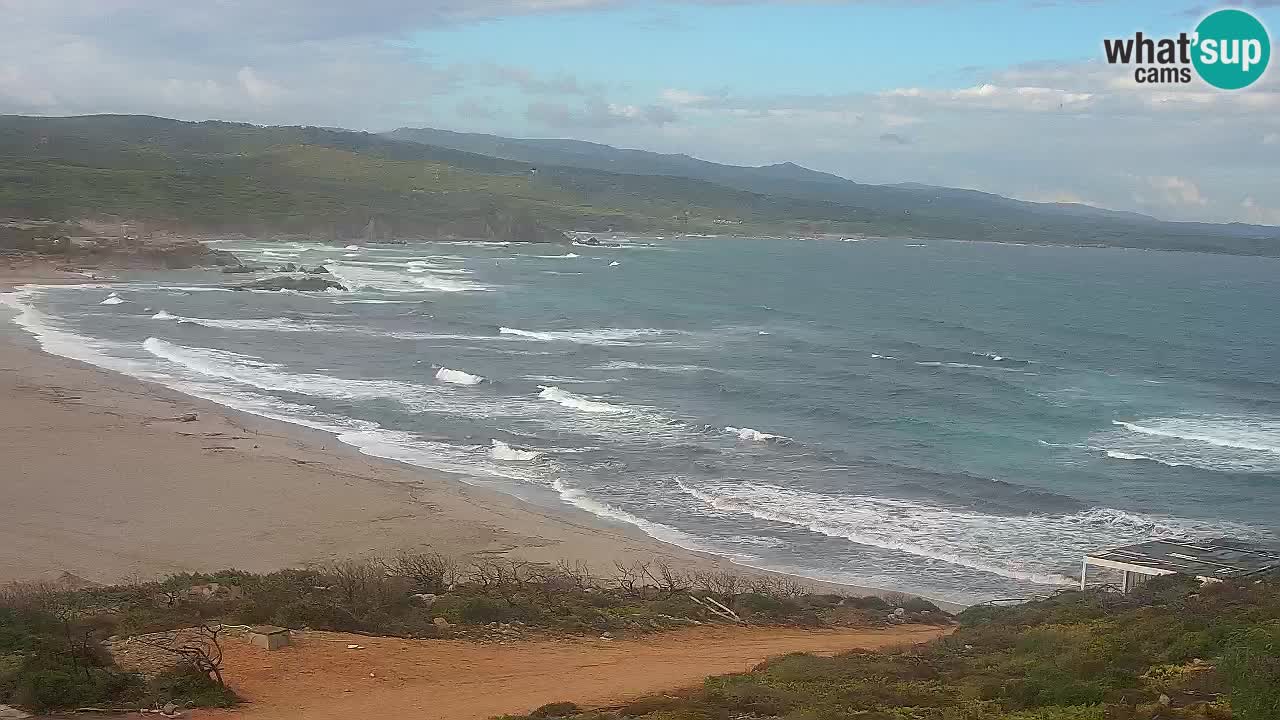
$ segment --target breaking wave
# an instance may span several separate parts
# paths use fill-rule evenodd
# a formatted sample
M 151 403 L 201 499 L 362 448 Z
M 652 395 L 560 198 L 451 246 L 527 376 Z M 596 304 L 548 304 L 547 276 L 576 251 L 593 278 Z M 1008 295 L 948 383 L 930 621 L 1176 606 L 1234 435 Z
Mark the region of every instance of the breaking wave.
M 1079 581 L 1063 573 L 1066 568 L 1073 568 L 1083 553 L 1106 545 L 1121 545 L 1158 537 L 1208 538 L 1220 535 L 1226 530 L 1220 523 L 1203 523 L 1103 508 L 1062 515 L 997 516 L 964 509 L 950 509 L 913 501 L 858 495 L 831 495 L 761 483 L 693 483 L 679 479 L 680 489 L 717 510 L 742 514 L 762 520 L 801 527 L 826 536 L 1041 585 L 1068 585 Z
M 773 434 L 766 433 L 750 428 L 724 427 L 725 432 L 736 435 L 740 440 L 758 442 L 767 442 L 773 440 L 786 439 L 781 436 Z
M 255 319 L 218 319 L 178 316 L 162 310 L 151 316 L 152 320 L 165 320 L 198 325 L 211 328 L 234 330 L 288 332 L 348 332 L 345 328 L 283 317 Z
M 530 450 L 522 450 L 513 448 L 505 442 L 494 439 L 490 451 L 490 456 L 497 460 L 505 461 L 524 462 L 528 462 L 536 459 L 542 455 L 542 452 Z
M 619 413 L 626 412 L 626 408 L 587 398 L 568 392 L 554 386 L 539 386 L 540 391 L 539 397 L 559 404 L 565 407 L 589 413 Z
M 507 327 L 500 327 L 499 334 L 516 336 L 534 340 L 550 342 L 567 342 L 581 344 L 606 346 L 615 345 L 629 345 L 647 338 L 673 335 L 672 331 L 647 328 L 546 331 L 531 331 Z
M 436 378 L 442 382 L 453 384 L 469 386 L 476 385 L 484 382 L 485 378 L 468 373 L 441 367 L 436 374 Z
M 401 293 L 418 292 L 461 292 L 490 290 L 487 286 L 472 281 L 426 275 L 408 275 L 392 271 L 381 270 L 341 263 L 331 263 L 324 266 L 342 285 L 353 291 L 366 290 Z
M 1091 444 L 1117 459 L 1148 460 L 1173 467 L 1190 466 L 1218 472 L 1261 473 L 1280 472 L 1280 420 L 1264 417 L 1214 415 L 1210 416 L 1171 418 L 1152 418 L 1134 421 L 1113 421 L 1114 430 L 1097 434 L 1089 439 Z

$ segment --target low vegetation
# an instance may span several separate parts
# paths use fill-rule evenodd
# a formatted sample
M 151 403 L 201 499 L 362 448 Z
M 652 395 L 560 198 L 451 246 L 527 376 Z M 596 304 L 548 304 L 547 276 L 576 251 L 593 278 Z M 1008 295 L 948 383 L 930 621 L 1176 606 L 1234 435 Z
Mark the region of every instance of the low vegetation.
M 799 654 L 774 659 L 746 673 L 709 678 L 700 689 L 646 698 L 605 711 L 581 711 L 568 704 L 549 705 L 527 718 L 563 717 L 578 720 L 727 720 L 781 718 L 788 720 L 1132 720 L 1273 720 L 1280 717 L 1280 583 L 1213 583 L 1202 587 L 1192 580 L 1172 577 L 1156 579 L 1129 597 L 1106 592 L 1068 592 L 1046 600 L 1010 607 L 975 606 L 958 616 L 961 627 L 952 635 L 922 646 L 890 652 L 852 652 L 830 658 Z
M 659 174 L 638 174 L 508 160 L 374 135 L 309 127 L 266 127 L 220 122 L 189 123 L 143 116 L 51 118 L 0 116 L 0 216 L 62 219 L 110 215 L 138 220 L 148 227 L 217 232 L 300 233 L 327 240 L 359 237 L 371 218 L 384 235 L 401 238 L 453 236 L 509 240 L 554 237 L 553 228 L 681 233 L 761 235 L 821 233 L 1169 249 L 1276 256 L 1278 234 L 1273 228 L 1170 223 L 1116 213 L 1065 212 L 973 192 L 939 189 L 924 191 L 808 181 L 821 174 L 803 171 L 799 181 L 784 170 L 770 181 L 758 171 L 746 171 L 761 182 L 736 183 L 729 178 L 741 169 L 724 168 L 705 179 Z
M 0 606 L 0 704 L 12 704 L 38 712 L 61 708 L 104 707 L 161 708 L 171 703 L 181 706 L 226 707 L 238 701 L 234 694 L 210 674 L 187 662 L 175 662 L 170 669 L 150 677 L 116 668 L 102 641 L 115 630 L 111 616 L 88 611 L 74 594 L 58 594 L 7 591 Z
M 565 563 L 549 566 L 506 559 L 460 560 L 433 553 L 405 553 L 394 557 L 342 562 L 322 567 L 260 574 L 238 571 L 176 575 L 162 581 L 70 590 L 13 586 L 0 594 L 0 701 L 38 710 L 84 706 L 149 707 L 171 702 L 189 706 L 224 706 L 235 698 L 221 683 L 220 665 L 222 628 L 261 624 L 406 637 L 478 637 L 557 633 L 618 636 L 705 623 L 732 623 L 815 627 L 949 621 L 949 617 L 928 601 L 911 597 L 851 597 L 810 592 L 788 578 L 773 576 L 742 577 L 728 572 L 679 570 L 660 561 L 620 565 L 603 578 L 584 566 Z M 105 650 L 106 640 L 134 636 L 137 642 L 173 656 L 173 669 L 150 677 L 117 668 Z M 173 636 L 176 629 L 184 629 L 183 640 Z

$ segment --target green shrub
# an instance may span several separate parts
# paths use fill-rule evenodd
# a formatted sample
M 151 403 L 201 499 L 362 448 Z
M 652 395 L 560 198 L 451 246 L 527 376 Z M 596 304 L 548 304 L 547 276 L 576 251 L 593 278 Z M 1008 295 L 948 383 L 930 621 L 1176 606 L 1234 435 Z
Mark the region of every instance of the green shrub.
M 1241 631 L 1232 638 L 1221 663 L 1221 670 L 1229 682 L 1231 706 L 1238 720 L 1273 720 L 1280 717 L 1280 623 L 1267 627 L 1256 627 Z
M 473 624 L 482 624 L 507 621 L 515 614 L 509 602 L 505 600 L 480 596 L 465 599 L 458 608 L 458 615 L 464 623 Z
M 100 668 L 85 670 L 68 667 L 37 669 L 20 677 L 13 696 L 19 705 L 41 712 L 53 709 L 103 704 L 116 704 L 131 697 L 140 695 L 142 684 L 138 676 Z
M 573 716 L 579 714 L 580 710 L 578 706 L 571 702 L 557 702 L 543 705 L 532 712 L 528 717 L 541 719 L 546 718 L 564 718 Z
M 229 689 L 219 684 L 208 676 L 187 665 L 181 665 L 158 675 L 150 683 L 151 694 L 156 698 L 155 704 L 161 705 L 170 702 L 189 707 L 218 708 L 229 708 L 239 702 L 239 698 Z

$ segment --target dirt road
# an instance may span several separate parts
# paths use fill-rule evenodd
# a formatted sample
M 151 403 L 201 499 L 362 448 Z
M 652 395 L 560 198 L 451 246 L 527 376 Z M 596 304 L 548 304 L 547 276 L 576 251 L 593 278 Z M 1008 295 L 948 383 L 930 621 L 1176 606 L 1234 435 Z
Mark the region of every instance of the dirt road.
M 296 638 L 292 647 L 270 653 L 237 641 L 228 644 L 226 662 L 227 679 L 249 703 L 235 712 L 204 712 L 194 715 L 199 720 L 344 720 L 383 717 L 411 720 L 478 720 L 506 713 L 522 713 L 549 702 L 571 701 L 583 706 L 599 706 L 669 689 L 699 684 L 705 676 L 745 670 L 770 657 L 799 651 L 829 654 L 856 648 L 872 649 L 923 642 L 950 632 L 945 627 L 903 626 L 890 628 L 817 631 L 763 628 L 694 628 L 634 639 L 604 640 L 590 639 L 546 640 L 497 645 L 450 641 L 418 641 L 311 632 Z M 347 649 L 350 644 L 362 645 L 363 649 Z

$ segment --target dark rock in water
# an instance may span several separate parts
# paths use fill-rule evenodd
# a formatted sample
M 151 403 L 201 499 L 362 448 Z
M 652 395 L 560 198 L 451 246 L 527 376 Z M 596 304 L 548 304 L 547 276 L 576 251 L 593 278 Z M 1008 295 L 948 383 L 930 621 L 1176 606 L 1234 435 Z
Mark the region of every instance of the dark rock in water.
M 582 243 L 589 246 L 597 246 L 601 245 L 601 241 L 597 237 L 591 236 Z
M 320 265 L 312 268 L 303 268 L 302 271 L 308 274 L 314 275 L 318 275 L 322 274 L 326 275 L 331 274 L 329 270 L 325 266 Z
M 290 290 L 306 292 L 316 292 L 334 289 L 345 291 L 345 287 L 340 283 L 331 279 L 314 275 L 288 275 L 290 276 L 271 277 L 240 285 L 230 286 L 231 290 L 268 290 L 275 291 Z
M 222 272 L 226 274 L 233 274 L 250 273 L 254 271 L 251 267 L 243 265 L 230 265 L 222 268 Z
M 299 266 L 293 263 L 286 263 L 276 268 L 276 272 L 281 273 L 294 273 L 299 272 Z

